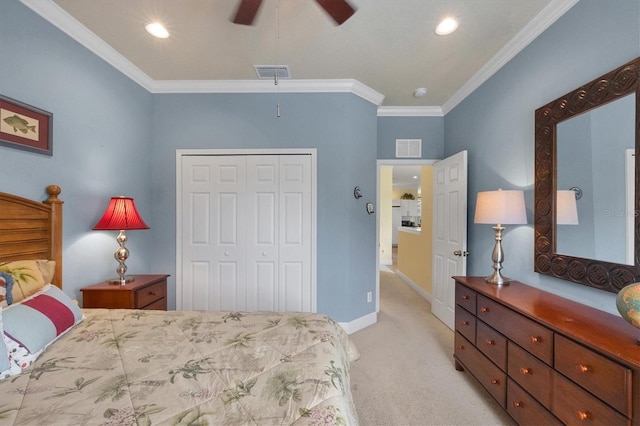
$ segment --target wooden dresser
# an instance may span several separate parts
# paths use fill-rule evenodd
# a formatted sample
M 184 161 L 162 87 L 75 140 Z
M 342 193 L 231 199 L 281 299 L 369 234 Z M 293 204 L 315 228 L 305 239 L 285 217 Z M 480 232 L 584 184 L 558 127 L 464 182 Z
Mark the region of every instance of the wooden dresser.
M 170 275 L 134 275 L 135 280 L 130 282 L 123 286 L 106 281 L 87 287 L 81 289 L 83 296 L 83 308 L 135 309 L 156 310 L 167 310 L 167 277 Z
M 636 342 L 640 332 L 620 318 L 518 282 L 499 287 L 486 283 L 483 277 L 459 277 L 454 277 L 456 287 L 455 358 L 456 370 L 468 370 L 518 424 L 545 425 L 561 424 L 640 425 L 640 347 Z

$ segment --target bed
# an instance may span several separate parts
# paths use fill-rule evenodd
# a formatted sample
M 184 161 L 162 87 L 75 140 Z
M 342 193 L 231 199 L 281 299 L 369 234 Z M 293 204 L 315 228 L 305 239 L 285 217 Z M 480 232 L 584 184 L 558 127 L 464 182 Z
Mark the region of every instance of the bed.
M 20 300 L 4 301 L 2 312 L 3 335 L 10 367 L 0 384 L 0 424 L 17 425 L 129 425 L 219 425 L 356 425 L 358 421 L 350 390 L 349 365 L 359 355 L 342 328 L 328 316 L 314 313 L 164 311 L 81 309 L 62 291 L 62 204 L 59 186 L 48 186 L 48 200 L 40 203 L 0 192 L 0 275 L 8 263 L 47 259 L 54 277 L 42 275 L 51 282 Z M 11 288 L 6 296 L 17 293 Z

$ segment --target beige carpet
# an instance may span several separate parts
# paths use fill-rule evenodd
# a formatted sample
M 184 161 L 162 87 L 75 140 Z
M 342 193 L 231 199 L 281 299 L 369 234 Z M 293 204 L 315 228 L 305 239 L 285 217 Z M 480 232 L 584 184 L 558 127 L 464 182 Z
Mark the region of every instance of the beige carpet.
M 352 364 L 352 390 L 361 426 L 442 425 L 513 425 L 513 421 L 475 381 L 468 373 L 455 370 L 453 358 L 453 332 L 431 314 L 429 303 L 392 272 L 383 272 L 380 279 L 381 310 L 376 324 L 353 334 L 352 338 L 361 354 L 360 359 Z

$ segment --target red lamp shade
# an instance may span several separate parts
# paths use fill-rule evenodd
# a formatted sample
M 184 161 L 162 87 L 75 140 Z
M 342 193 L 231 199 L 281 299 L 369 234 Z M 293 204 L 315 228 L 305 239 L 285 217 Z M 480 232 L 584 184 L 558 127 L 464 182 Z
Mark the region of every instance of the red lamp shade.
M 135 230 L 150 229 L 142 219 L 135 206 L 133 198 L 120 196 L 121 197 L 112 197 L 108 206 L 103 216 L 93 228 L 93 230 Z

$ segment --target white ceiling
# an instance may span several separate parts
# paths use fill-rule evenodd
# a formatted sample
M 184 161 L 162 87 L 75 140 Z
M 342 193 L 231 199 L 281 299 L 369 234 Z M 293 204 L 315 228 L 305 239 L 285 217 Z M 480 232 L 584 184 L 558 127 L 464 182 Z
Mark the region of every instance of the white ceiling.
M 440 115 L 449 111 L 579 0 L 348 0 L 357 12 L 341 26 L 337 26 L 314 0 L 264 0 L 253 27 L 230 23 L 239 0 L 23 0 L 22 2 L 152 92 L 351 91 L 381 106 L 378 114 L 399 115 L 410 110 L 409 115 Z M 258 81 L 253 65 L 268 65 L 282 64 L 290 66 L 292 81 L 281 80 L 277 88 L 271 81 Z M 437 36 L 433 31 L 439 20 L 451 14 L 460 20 L 459 30 L 448 36 Z M 159 20 L 170 30 L 171 37 L 164 40 L 151 37 L 143 28 L 150 20 Z M 427 87 L 427 96 L 415 98 L 412 92 L 420 87 Z
M 393 189 L 405 189 L 409 190 L 411 189 L 416 190 L 421 187 L 421 165 L 394 165 L 392 169 L 392 185 Z

